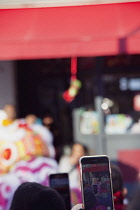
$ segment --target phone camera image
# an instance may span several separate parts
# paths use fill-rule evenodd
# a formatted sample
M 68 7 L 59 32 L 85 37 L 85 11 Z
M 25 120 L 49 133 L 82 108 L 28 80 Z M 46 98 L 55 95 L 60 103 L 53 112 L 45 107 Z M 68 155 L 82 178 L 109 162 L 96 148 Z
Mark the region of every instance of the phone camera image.
M 111 185 L 110 172 L 108 159 L 105 157 L 100 158 L 96 156 L 97 157 L 93 157 L 81 160 L 82 183 L 82 188 L 83 198 L 85 209 L 86 210 L 112 210 L 114 209 L 113 204 L 112 187 Z M 94 160 L 95 158 L 95 162 Z
M 65 173 L 60 174 L 62 173 L 58 174 L 51 174 L 50 177 L 50 187 L 54 189 L 61 195 L 64 200 L 65 204 L 67 210 L 70 210 L 71 208 L 70 190 L 69 185 L 69 180 L 68 175 L 69 174 Z

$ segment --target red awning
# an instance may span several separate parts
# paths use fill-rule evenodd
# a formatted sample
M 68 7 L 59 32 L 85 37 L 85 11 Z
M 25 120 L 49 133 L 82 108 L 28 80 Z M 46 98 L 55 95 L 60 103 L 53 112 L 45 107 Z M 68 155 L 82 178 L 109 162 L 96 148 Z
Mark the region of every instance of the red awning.
M 28 59 L 53 58 L 79 56 L 90 56 L 113 55 L 125 53 L 130 54 L 140 54 L 140 2 L 134 2 L 130 3 L 126 3 L 106 4 L 82 6 L 60 7 L 36 8 L 14 9 L 0 9 L 0 60 L 11 59 Z

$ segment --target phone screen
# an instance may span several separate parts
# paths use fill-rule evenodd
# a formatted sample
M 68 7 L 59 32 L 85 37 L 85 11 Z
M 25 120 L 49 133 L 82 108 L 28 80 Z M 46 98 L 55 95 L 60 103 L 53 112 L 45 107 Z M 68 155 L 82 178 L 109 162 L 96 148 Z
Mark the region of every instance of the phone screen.
M 86 210 L 113 210 L 113 202 L 112 197 L 113 199 L 112 192 L 111 182 L 110 178 L 109 161 L 107 157 L 100 157 L 102 158 L 95 156 L 97 157 L 84 158 L 81 160 L 82 180 L 82 188 L 83 192 L 84 204 Z
M 69 181 L 68 174 L 66 173 L 61 173 L 59 174 L 51 174 L 50 177 L 50 187 L 51 187 L 57 191 L 61 195 L 64 200 L 65 204 L 67 210 L 70 210 L 71 208 L 70 190 L 69 185 Z

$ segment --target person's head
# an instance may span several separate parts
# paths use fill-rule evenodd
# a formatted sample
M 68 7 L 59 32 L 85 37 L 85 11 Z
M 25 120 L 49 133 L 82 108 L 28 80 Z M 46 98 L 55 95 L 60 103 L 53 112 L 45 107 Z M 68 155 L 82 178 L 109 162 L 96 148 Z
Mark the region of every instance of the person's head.
M 53 123 L 54 121 L 53 116 L 49 113 L 47 113 L 43 118 L 43 125 L 49 128 L 50 128 L 50 127 Z
M 7 116 L 7 119 L 12 120 L 14 120 L 16 117 L 16 111 L 15 106 L 11 105 L 12 104 L 8 104 L 4 106 L 4 110 Z
M 87 155 L 88 154 L 88 150 L 86 146 L 80 143 L 75 143 L 72 145 L 71 156 L 71 157 L 75 158 L 77 161 L 78 164 L 80 158 L 83 156 Z
M 34 182 L 25 182 L 19 186 L 15 192 L 11 205 L 10 210 L 66 210 L 64 202 L 61 196 L 53 189 Z
M 26 120 L 27 125 L 31 125 L 35 123 L 37 119 L 37 118 L 34 114 L 30 114 L 25 117 L 25 122 Z

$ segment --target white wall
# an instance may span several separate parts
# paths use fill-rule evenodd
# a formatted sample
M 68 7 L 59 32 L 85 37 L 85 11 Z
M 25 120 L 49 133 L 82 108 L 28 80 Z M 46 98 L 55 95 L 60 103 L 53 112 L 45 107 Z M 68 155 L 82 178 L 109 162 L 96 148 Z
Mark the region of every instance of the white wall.
M 15 65 L 14 61 L 0 61 L 0 109 L 2 109 L 5 104 L 15 104 L 16 106 L 16 96 L 15 79 Z

